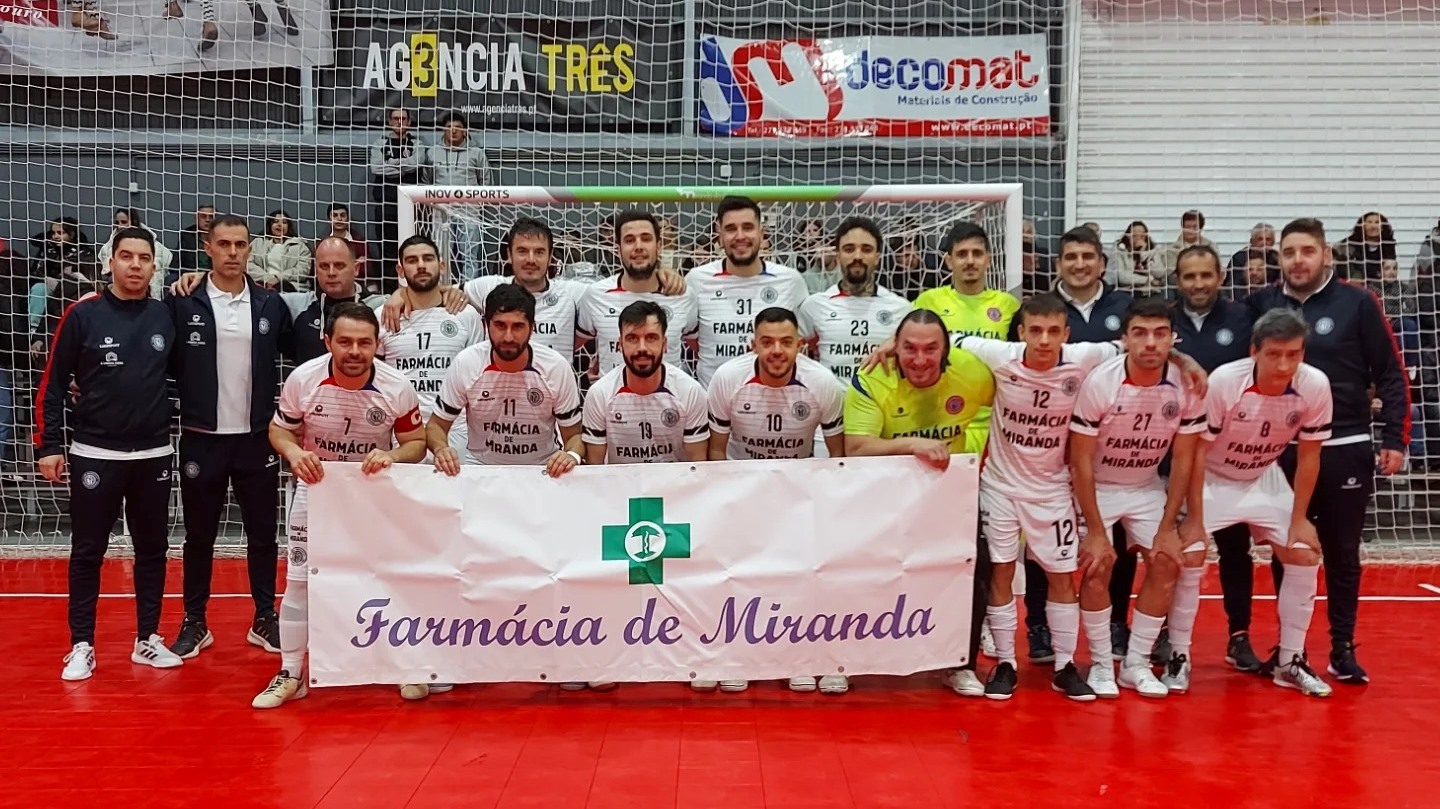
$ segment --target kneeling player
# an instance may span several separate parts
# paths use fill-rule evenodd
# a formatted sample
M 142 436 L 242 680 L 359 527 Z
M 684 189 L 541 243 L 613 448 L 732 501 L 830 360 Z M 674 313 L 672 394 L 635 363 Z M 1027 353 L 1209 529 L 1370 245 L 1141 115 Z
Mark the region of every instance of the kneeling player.
M 1132 545 L 1140 550 L 1148 569 L 1138 597 L 1128 651 L 1120 671 L 1119 684 L 1147 697 L 1165 697 L 1170 689 L 1150 671 L 1149 657 L 1171 604 L 1184 553 L 1190 564 L 1204 564 L 1204 539 L 1181 548 L 1177 517 L 1188 493 L 1194 450 L 1205 427 L 1204 400 L 1183 388 L 1181 372 L 1167 361 L 1175 340 L 1168 306 L 1159 297 L 1134 301 L 1125 315 L 1122 334 L 1127 355 L 1102 363 L 1082 386 L 1072 417 L 1070 453 L 1075 492 L 1085 523 L 1079 562 L 1086 573 L 1081 596 L 1082 618 L 1093 656 L 1087 683 L 1100 698 L 1119 696 L 1111 661 L 1109 571 L 1114 552 L 1109 534 L 1116 523 L 1123 524 Z M 1158 465 L 1173 447 L 1172 473 L 1168 492 L 1158 473 Z
M 652 301 L 637 301 L 626 306 L 619 314 L 618 342 L 623 364 L 609 371 L 591 386 L 583 408 L 583 436 L 587 464 L 701 461 L 707 458 L 709 434 L 706 394 L 697 381 L 677 367 L 663 361 L 667 351 L 667 317 L 662 307 Z
M 425 434 L 417 396 L 404 373 L 374 361 L 380 323 L 369 306 L 345 302 L 334 309 L 324 327 L 324 340 L 329 353 L 300 365 L 285 382 L 269 432 L 272 447 L 288 462 L 297 480 L 287 519 L 289 542 L 286 587 L 280 610 L 281 670 L 252 702 L 254 708 L 273 708 L 308 694 L 302 668 L 308 644 L 308 525 L 307 488 L 323 480 L 325 462 L 362 462 L 362 472 L 371 475 L 396 463 L 417 463 L 425 457 Z
M 1319 470 L 1322 442 L 1331 435 L 1332 397 L 1329 380 L 1321 371 L 1303 362 L 1308 327 L 1297 312 L 1279 308 L 1259 317 L 1252 330 L 1252 357 L 1225 364 L 1213 373 L 1206 401 L 1209 447 L 1201 445 L 1192 477 L 1187 524 L 1201 518 L 1207 534 L 1238 524 L 1247 524 L 1255 540 L 1268 543 L 1286 570 L 1278 591 L 1279 656 L 1273 677 L 1275 684 L 1316 697 L 1328 697 L 1332 690 L 1309 666 L 1305 652 L 1305 640 L 1313 612 L 1320 548 L 1314 525 L 1306 517 Z M 1182 611 L 1184 624 L 1173 610 L 1170 617 L 1171 641 L 1179 657 L 1182 640 L 1188 646 L 1198 600 L 1198 568 L 1193 593 L 1182 594 L 1196 605 Z M 1297 465 L 1293 493 L 1277 461 L 1289 443 L 1297 440 Z M 1177 590 L 1175 607 L 1179 611 L 1182 592 Z M 1168 674 L 1177 670 L 1173 659 Z

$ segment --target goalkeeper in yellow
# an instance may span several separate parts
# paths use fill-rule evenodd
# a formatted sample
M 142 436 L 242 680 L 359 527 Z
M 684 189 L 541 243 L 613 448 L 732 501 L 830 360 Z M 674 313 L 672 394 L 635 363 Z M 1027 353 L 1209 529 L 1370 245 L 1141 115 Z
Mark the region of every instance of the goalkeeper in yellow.
M 895 367 L 883 362 L 855 375 L 844 406 L 845 451 L 847 456 L 912 455 L 942 470 L 948 466 L 952 454 L 967 453 L 967 434 L 982 407 L 987 411 L 994 398 L 994 379 L 988 367 L 972 354 L 951 346 L 949 334 L 939 315 L 928 309 L 914 309 L 901 320 L 894 337 Z M 973 620 L 969 656 L 964 667 L 947 675 L 947 685 L 963 696 L 984 696 L 984 687 L 974 671 L 988 595 L 990 576 L 988 551 L 983 540 L 978 543 L 972 611 Z
M 1006 341 L 1014 317 L 1021 304 L 1008 292 L 987 288 L 987 277 L 991 263 L 990 244 L 987 232 L 972 222 L 959 222 L 947 232 L 940 245 L 945 264 L 951 273 L 951 284 L 925 291 L 916 298 L 914 307 L 937 313 L 955 344 L 968 335 Z M 990 424 L 990 408 L 987 404 L 979 410 L 966 433 L 965 452 L 983 455 Z

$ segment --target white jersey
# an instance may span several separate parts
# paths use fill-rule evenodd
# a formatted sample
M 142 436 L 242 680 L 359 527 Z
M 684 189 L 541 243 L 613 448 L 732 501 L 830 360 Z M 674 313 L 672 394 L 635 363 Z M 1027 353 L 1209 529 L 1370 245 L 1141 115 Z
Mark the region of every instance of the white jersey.
M 411 432 L 423 427 L 417 395 L 406 376 L 388 365 L 375 362 L 369 382 L 353 391 L 337 384 L 331 374 L 331 358 L 328 354 L 303 363 L 294 370 L 283 385 L 274 419 L 276 425 L 301 434 L 301 446 L 323 461 L 360 461 L 373 449 L 392 449 L 395 435 Z
M 686 276 L 687 293 L 695 303 L 698 321 L 698 338 L 697 378 L 707 388 L 718 368 L 727 361 L 750 352 L 755 316 L 764 309 L 778 306 L 796 312 L 809 294 L 801 273 L 787 266 L 765 261 L 761 274 L 750 277 L 733 275 L 725 270 L 725 259 L 720 259 L 692 269 Z
M 862 297 L 848 295 L 834 285 L 825 291 L 806 298 L 797 313 L 802 337 L 806 339 L 818 338 L 818 361 L 839 378 L 848 382 L 855 374 L 859 366 L 872 350 L 894 335 L 897 325 L 912 307 L 907 299 L 878 286 L 874 296 Z
M 1206 438 L 1211 444 L 1206 454 L 1206 473 L 1241 482 L 1257 480 L 1293 440 L 1322 441 L 1330 439 L 1333 404 L 1331 387 L 1327 376 L 1317 368 L 1302 362 L 1286 391 L 1279 395 L 1264 395 L 1255 386 L 1255 363 L 1252 357 L 1221 365 L 1210 375 L 1206 404 L 1208 427 Z
M 427 420 L 433 411 L 433 403 L 451 363 L 461 350 L 485 340 L 485 333 L 481 316 L 476 310 L 468 308 L 457 314 L 451 314 L 443 307 L 433 307 L 412 313 L 402 324 L 399 331 L 391 332 L 382 326 L 377 357 L 399 370 L 409 379 L 419 398 L 422 415 Z
M 453 421 L 464 414 L 467 421 L 470 453 L 478 463 L 486 465 L 541 465 L 560 448 L 557 426 L 576 426 L 581 421 L 581 404 L 574 374 L 566 358 L 543 346 L 531 343 L 529 363 L 519 372 L 502 371 L 492 363 L 492 347 L 488 341 L 463 349 L 451 364 L 435 403 L 437 415 Z
M 758 358 L 752 353 L 727 361 L 716 371 L 709 388 L 708 398 L 712 433 L 728 434 L 727 458 L 731 460 L 812 458 L 817 427 L 825 437 L 843 434 L 842 414 L 847 387 L 823 366 L 805 356 L 798 356 L 796 368 L 790 384 L 779 387 L 768 386 L 759 379 L 757 368 Z
M 583 422 L 583 439 L 587 444 L 607 445 L 606 462 L 611 464 L 681 461 L 683 445 L 709 441 L 709 432 L 706 393 L 699 383 L 675 365 L 667 364 L 663 366 L 660 388 L 653 393 L 640 395 L 626 387 L 626 373 L 623 366 L 607 372 L 590 387 L 585 399 Z
M 981 486 L 1007 498 L 1038 501 L 1070 498 L 1070 475 L 1067 459 L 1068 440 L 1073 411 L 1085 378 L 1101 364 L 1118 356 L 1121 349 L 1114 343 L 1078 343 L 1061 345 L 1060 362 L 1049 371 L 1038 371 L 1024 365 L 1026 345 L 979 337 L 964 337 L 959 347 L 975 355 L 994 373 L 995 391 L 988 450 L 981 473 Z
M 1182 385 L 1180 370 L 1167 362 L 1161 382 L 1153 386 L 1139 386 L 1129 381 L 1125 356 L 1118 356 L 1100 365 L 1083 383 L 1071 419 L 1071 432 L 1099 438 L 1093 467 L 1096 484 L 1133 487 L 1158 481 L 1158 466 L 1168 452 L 1177 434 L 1199 434 L 1205 431 L 1205 402 Z
M 558 353 L 569 363 L 574 356 L 576 314 L 579 302 L 588 284 L 555 277 L 549 280 L 548 288 L 536 296 L 536 314 L 532 342 L 546 347 Z M 468 281 L 462 288 L 467 299 L 483 316 L 485 299 L 499 285 L 513 282 L 513 276 L 484 276 Z
M 623 365 L 620 343 L 619 313 L 629 304 L 639 301 L 649 301 L 661 306 L 667 316 L 667 351 L 663 361 L 678 366 L 682 364 L 683 339 L 695 336 L 697 327 L 696 300 L 688 295 L 668 296 L 658 293 L 629 292 L 620 287 L 618 275 L 589 284 L 578 305 L 577 320 L 577 332 L 581 338 L 595 338 L 601 374 Z

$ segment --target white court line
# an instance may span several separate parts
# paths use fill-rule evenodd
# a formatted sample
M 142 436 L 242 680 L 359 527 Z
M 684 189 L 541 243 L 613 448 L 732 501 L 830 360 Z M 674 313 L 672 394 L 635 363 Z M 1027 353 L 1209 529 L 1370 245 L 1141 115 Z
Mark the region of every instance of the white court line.
M 1359 602 L 1402 602 L 1433 603 L 1440 602 L 1440 587 L 1425 584 L 1419 586 L 1438 594 L 1434 596 L 1359 596 Z M 68 598 L 68 594 L 48 593 L 0 593 L 0 599 L 61 599 Z M 251 598 L 250 594 L 211 594 L 210 599 L 226 599 Z M 133 594 L 100 594 L 101 599 L 134 599 Z M 1276 595 L 1255 595 L 1252 600 L 1261 601 L 1276 601 Z M 1222 601 L 1223 595 L 1200 595 L 1202 601 Z M 182 598 L 183 594 L 166 594 L 164 598 Z M 1316 595 L 1316 601 L 1324 601 L 1328 598 L 1323 595 Z

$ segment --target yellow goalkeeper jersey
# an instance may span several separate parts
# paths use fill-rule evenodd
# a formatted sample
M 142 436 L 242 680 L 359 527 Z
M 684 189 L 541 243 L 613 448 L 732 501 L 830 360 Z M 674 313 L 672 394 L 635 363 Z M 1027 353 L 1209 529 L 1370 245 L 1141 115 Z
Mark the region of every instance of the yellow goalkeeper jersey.
M 944 322 L 954 344 L 967 335 L 1002 340 L 1007 340 L 1012 322 L 1021 304 L 1013 295 L 999 290 L 987 289 L 976 295 L 963 295 L 952 284 L 924 291 L 915 301 L 915 307 L 935 312 Z M 968 431 L 966 451 L 982 455 L 988 438 L 990 420 L 990 407 L 986 406 L 977 412 Z
M 844 405 L 844 425 L 846 434 L 891 438 L 916 436 L 947 441 L 953 454 L 967 452 L 967 431 L 981 408 L 988 410 L 994 396 L 994 380 L 989 368 L 972 354 L 951 347 L 945 370 L 937 383 L 925 388 L 916 388 L 905 378 L 899 368 L 888 370 L 881 364 L 854 377 Z

